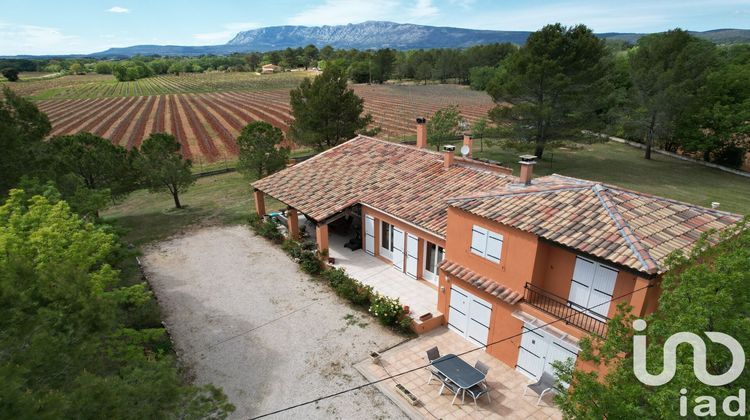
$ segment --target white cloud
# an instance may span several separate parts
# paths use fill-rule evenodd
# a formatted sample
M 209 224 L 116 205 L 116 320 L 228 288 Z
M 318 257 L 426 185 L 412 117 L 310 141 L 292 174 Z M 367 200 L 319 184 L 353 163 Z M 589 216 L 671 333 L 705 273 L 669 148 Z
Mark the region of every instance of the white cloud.
M 475 2 L 475 0 L 447 0 L 449 4 L 454 5 L 462 7 L 463 9 L 467 9 L 467 10 L 472 8 Z
M 215 32 L 194 34 L 192 38 L 207 43 L 222 43 L 228 41 L 239 32 L 260 27 L 261 25 L 255 22 L 236 22 L 232 23 L 227 23 L 222 26 L 223 30 Z
M 364 22 L 370 20 L 384 20 L 393 19 L 398 16 L 399 6 L 399 2 L 391 0 L 376 1 L 368 0 L 327 0 L 322 5 L 316 6 L 302 11 L 288 19 L 288 24 L 299 25 L 335 25 Z
M 32 25 L 23 25 L 0 23 L 0 55 L 63 54 L 74 52 L 80 52 L 82 46 L 80 37 L 72 35 L 66 35 L 57 28 L 47 27 Z
M 432 2 L 432 0 L 417 0 L 416 4 L 412 10 L 410 11 L 410 15 L 415 18 L 427 18 L 436 16 L 439 14 L 439 10 Z
M 130 9 L 118 6 L 114 6 L 107 10 L 107 12 L 114 13 L 122 14 L 123 13 L 130 13 Z

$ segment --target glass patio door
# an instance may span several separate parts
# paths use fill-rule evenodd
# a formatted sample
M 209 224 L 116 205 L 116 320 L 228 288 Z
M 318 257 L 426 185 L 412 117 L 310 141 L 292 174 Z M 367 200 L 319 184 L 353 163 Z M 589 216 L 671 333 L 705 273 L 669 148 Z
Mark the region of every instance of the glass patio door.
M 439 264 L 444 260 L 444 249 L 437 245 L 426 241 L 425 246 L 425 260 L 423 274 L 424 279 L 436 285 L 438 284 L 439 276 L 438 270 Z

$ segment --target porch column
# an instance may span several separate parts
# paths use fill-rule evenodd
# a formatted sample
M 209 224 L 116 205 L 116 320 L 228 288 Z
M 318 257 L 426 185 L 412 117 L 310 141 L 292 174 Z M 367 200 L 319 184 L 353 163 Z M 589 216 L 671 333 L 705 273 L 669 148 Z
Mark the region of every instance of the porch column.
M 317 247 L 318 251 L 322 254 L 327 253 L 329 246 L 328 224 L 316 224 L 316 237 Z
M 300 236 L 299 228 L 298 224 L 299 220 L 298 217 L 298 213 L 296 209 L 290 207 L 287 209 L 288 229 L 290 239 L 298 240 Z
M 264 193 L 258 189 L 254 189 L 253 193 L 254 195 L 255 206 L 257 214 L 262 217 L 266 214 L 266 211 L 264 199 Z
M 643 311 L 644 309 L 646 298 L 650 289 L 648 288 L 641 290 L 639 290 L 645 287 L 649 285 L 649 280 L 644 279 L 640 277 L 636 277 L 635 285 L 634 286 L 634 290 L 638 290 L 638 291 L 632 294 L 630 301 L 630 305 L 633 307 L 632 312 L 635 316 L 640 317 L 644 315 Z

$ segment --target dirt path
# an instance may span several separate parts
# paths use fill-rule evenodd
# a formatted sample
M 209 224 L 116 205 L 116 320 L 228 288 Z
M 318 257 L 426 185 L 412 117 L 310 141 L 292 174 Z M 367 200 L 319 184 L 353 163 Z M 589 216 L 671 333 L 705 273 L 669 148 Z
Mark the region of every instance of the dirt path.
M 401 337 L 378 325 L 368 315 L 357 312 L 333 294 L 325 285 L 313 282 L 278 248 L 255 236 L 244 226 L 202 228 L 148 248 L 143 259 L 145 267 L 165 315 L 165 320 L 180 358 L 189 368 L 197 383 L 211 383 L 222 387 L 237 408 L 233 418 L 247 418 L 364 383 L 365 379 L 353 368 L 354 364 L 368 357 L 369 351 L 389 347 L 401 341 Z M 289 411 L 269 418 L 340 418 L 345 419 L 404 418 L 404 414 L 375 388 L 365 389 Z

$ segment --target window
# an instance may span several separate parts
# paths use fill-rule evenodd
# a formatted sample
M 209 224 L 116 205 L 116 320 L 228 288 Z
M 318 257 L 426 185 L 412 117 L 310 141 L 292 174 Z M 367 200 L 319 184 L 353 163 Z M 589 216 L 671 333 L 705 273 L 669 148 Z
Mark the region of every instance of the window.
M 391 246 L 392 242 L 392 232 L 391 225 L 388 223 L 383 221 L 381 225 L 381 244 L 382 248 L 390 251 L 392 250 Z
M 481 256 L 493 262 L 499 263 L 501 255 L 503 242 L 503 235 L 499 234 L 476 225 L 474 225 L 472 231 L 471 252 Z

